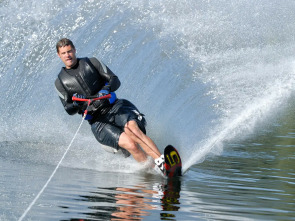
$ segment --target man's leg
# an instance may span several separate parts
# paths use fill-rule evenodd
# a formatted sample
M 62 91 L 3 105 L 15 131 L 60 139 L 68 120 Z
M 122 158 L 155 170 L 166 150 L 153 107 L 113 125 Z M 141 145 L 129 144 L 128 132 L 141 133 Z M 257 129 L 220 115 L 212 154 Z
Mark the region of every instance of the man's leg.
M 154 142 L 146 135 L 141 131 L 136 122 L 137 121 L 130 120 L 132 121 L 127 122 L 124 129 L 126 135 L 136 143 L 140 145 L 147 154 L 153 158 L 156 165 L 156 170 L 160 170 L 161 172 L 159 173 L 166 175 L 166 172 L 164 166 L 164 157 L 160 152 Z
M 138 144 L 131 139 L 124 131 L 120 136 L 119 139 L 118 145 L 123 148 L 127 150 L 128 150 L 135 160 L 139 162 L 143 162 L 147 160 L 147 156 L 146 155 L 138 145 Z
M 154 159 L 160 158 L 161 154 L 154 142 L 146 135 L 141 131 L 136 122 L 137 121 L 132 120 L 128 122 L 127 122 L 124 129 L 124 132 L 128 137 L 130 139 L 135 143 L 139 144 L 142 147 L 146 154 L 147 154 L 153 158 Z
M 132 139 L 127 136 L 123 130 L 123 128 L 120 128 L 111 124 L 108 124 L 100 122 L 94 122 L 91 126 L 92 131 L 99 143 L 113 148 L 118 151 L 118 147 L 121 147 L 127 150 L 131 154 L 133 155 L 134 159 L 138 161 L 138 162 L 142 162 L 146 160 L 147 159 L 146 155 L 142 150 Z

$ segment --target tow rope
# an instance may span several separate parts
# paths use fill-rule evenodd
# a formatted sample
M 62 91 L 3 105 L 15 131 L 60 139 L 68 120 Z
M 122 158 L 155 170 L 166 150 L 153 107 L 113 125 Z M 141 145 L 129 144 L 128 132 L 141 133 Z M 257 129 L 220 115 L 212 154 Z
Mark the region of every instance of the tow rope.
M 75 101 L 84 101 L 88 102 L 88 104 L 83 116 L 82 120 L 75 134 L 67 148 L 64 153 L 59 162 L 47 181 L 43 187 L 39 192 L 31 203 L 22 215 L 18 220 L 18 221 L 22 221 L 26 216 L 31 209 L 42 194 L 47 187 L 50 182 L 54 176 L 56 172 L 60 166 L 65 157 L 73 143 L 83 123 L 88 111 L 88 108 L 92 101 L 98 100 L 111 98 L 111 94 L 107 94 L 109 95 L 101 96 L 102 97 L 93 96 L 85 98 L 81 99 L 83 98 L 72 97 L 72 100 Z

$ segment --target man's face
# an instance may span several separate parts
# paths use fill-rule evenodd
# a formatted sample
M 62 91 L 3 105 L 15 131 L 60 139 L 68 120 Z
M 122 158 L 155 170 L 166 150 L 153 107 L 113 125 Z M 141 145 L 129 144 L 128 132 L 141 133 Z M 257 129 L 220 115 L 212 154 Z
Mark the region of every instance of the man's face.
M 61 59 L 65 65 L 66 68 L 69 69 L 75 65 L 77 61 L 76 54 L 76 50 L 69 45 L 68 46 L 60 47 L 59 48 L 58 55 Z

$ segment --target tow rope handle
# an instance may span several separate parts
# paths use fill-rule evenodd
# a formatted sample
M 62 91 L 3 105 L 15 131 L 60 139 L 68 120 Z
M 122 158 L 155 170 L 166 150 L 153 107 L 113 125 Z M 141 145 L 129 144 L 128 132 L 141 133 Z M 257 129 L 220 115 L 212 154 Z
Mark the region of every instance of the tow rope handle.
M 84 117 L 86 116 L 88 112 L 88 108 L 92 101 L 98 100 L 107 99 L 111 98 L 111 94 L 107 94 L 107 95 L 99 97 L 95 96 L 91 96 L 84 98 L 78 98 L 74 96 L 72 98 L 73 101 L 83 101 L 88 103 L 86 110 L 84 112 Z
M 74 96 L 72 98 L 73 101 L 84 101 L 89 102 L 90 100 L 90 103 L 95 100 L 98 100 L 111 98 L 111 94 L 107 94 L 107 95 L 99 97 L 95 96 L 91 96 L 84 98 L 78 98 Z

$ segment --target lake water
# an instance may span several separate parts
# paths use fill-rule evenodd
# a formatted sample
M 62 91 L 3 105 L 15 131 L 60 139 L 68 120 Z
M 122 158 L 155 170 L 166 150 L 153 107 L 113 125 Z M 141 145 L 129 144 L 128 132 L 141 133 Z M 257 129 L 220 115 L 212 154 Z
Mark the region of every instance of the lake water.
M 273 126 L 271 131 L 265 132 L 259 132 L 253 137 L 240 142 L 227 144 L 222 155 L 209 157 L 202 163 L 194 165 L 184 176 L 168 181 L 159 176 L 146 173 L 129 173 L 105 172 L 96 170 L 65 167 L 59 169 L 49 185 L 28 214 L 25 220 L 294 220 L 295 214 L 295 169 L 294 165 L 295 155 L 294 149 L 295 143 L 295 121 L 281 124 Z M 1 199 L 0 203 L 1 213 L 0 220 L 17 220 L 48 179 L 55 166 L 25 159 L 21 159 L 23 155 L 17 156 L 9 156 L 9 150 L 18 144 L 8 144 L 1 144 Z M 27 152 L 36 145 L 28 144 L 27 143 Z M 293 119 L 293 111 L 288 116 Z M 7 153 L 2 153 L 5 148 Z
M 294 117 L 295 53 L 295 5 L 293 0 L 278 1 L 240 0 L 215 2 L 204 0 L 171 1 L 119 0 L 108 1 L 90 0 L 10 1 L 2 0 L 0 4 L 0 109 L 0 220 L 63 220 L 295 220 L 295 121 Z M 97 57 L 109 66 L 119 77 L 122 84 L 117 93 L 117 97 L 130 99 L 145 115 L 148 123 L 147 131 L 162 152 L 166 144 L 173 144 L 179 151 L 183 161 L 183 176 L 172 180 L 165 180 L 131 158 L 127 159 L 105 152 L 92 135 L 88 123 L 84 122 L 73 143 L 69 146 L 81 122 L 81 116 L 70 116 L 65 113 L 54 88 L 54 82 L 63 64 L 56 55 L 55 44 L 62 36 L 74 40 L 79 57 Z M 68 146 L 69 151 L 43 192 L 37 197 L 60 161 Z

